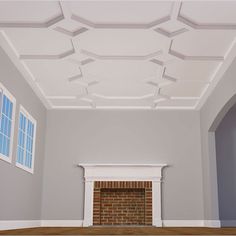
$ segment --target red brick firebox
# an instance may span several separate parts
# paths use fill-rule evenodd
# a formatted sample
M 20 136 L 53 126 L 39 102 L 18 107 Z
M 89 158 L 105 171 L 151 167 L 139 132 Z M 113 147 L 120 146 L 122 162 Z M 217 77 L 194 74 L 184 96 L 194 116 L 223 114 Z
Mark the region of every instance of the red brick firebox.
M 152 225 L 152 181 L 94 181 L 94 192 L 93 215 L 93 225 Z

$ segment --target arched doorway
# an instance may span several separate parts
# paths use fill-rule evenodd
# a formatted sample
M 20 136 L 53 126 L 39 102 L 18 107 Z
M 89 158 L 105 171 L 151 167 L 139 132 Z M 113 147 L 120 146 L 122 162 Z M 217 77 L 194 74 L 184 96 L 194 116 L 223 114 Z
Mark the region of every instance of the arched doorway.
M 219 218 L 221 222 L 221 227 L 228 226 L 236 226 L 236 105 L 233 105 L 223 118 L 220 123 L 216 129 L 215 134 L 216 158 L 217 172 L 218 194 Z

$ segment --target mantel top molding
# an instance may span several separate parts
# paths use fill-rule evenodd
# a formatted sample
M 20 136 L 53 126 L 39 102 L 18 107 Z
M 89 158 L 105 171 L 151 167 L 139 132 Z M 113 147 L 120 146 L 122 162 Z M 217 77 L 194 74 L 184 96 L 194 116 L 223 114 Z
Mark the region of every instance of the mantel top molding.
M 77 165 L 84 168 L 84 175 L 85 181 L 94 181 L 99 180 L 110 181 L 112 180 L 117 181 L 121 180 L 140 181 L 152 180 L 153 181 L 161 181 L 162 175 L 162 168 L 167 166 L 167 164 L 120 164 L 116 163 L 116 164 L 84 163 L 82 163 Z
M 81 163 L 77 165 L 80 167 L 85 167 L 83 168 L 90 167 L 164 167 L 168 165 L 166 164 L 122 164 L 116 163 L 114 164 L 110 163 L 106 164 L 96 163 Z

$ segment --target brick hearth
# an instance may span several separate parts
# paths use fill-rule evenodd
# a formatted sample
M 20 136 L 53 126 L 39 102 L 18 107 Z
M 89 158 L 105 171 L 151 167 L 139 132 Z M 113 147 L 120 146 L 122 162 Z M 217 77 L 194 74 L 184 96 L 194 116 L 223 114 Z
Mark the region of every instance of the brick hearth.
M 152 181 L 94 181 L 94 193 L 93 216 L 93 224 L 96 225 L 152 225 Z

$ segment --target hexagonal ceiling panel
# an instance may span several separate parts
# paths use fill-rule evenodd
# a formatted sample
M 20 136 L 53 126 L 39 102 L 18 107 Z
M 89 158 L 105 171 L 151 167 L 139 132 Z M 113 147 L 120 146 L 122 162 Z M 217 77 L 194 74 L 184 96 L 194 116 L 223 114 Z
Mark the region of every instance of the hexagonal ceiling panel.
M 77 109 L 81 108 L 92 109 L 106 108 L 111 109 L 199 109 L 216 84 L 220 79 L 219 75 L 226 70 L 236 54 L 235 38 L 236 34 L 236 4 L 232 1 L 175 1 L 89 1 L 82 0 L 73 1 L 0 1 L 0 44 L 5 50 L 47 108 L 60 109 Z

